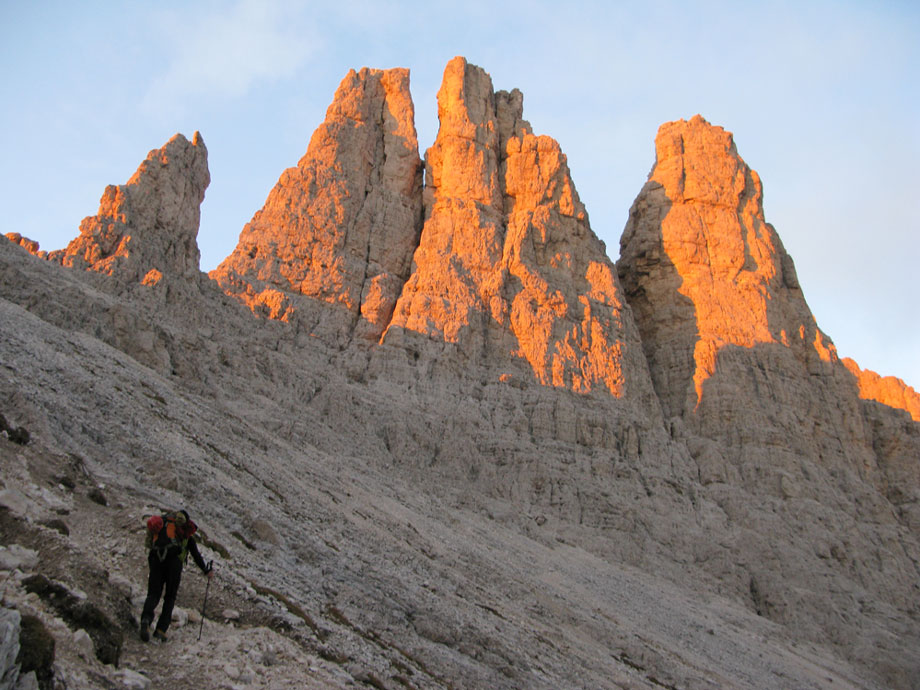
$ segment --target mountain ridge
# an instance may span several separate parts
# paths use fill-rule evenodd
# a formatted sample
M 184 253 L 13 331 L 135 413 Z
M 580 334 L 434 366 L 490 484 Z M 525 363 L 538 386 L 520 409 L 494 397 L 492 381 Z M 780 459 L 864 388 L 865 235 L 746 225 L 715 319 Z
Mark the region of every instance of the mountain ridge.
M 763 218 L 761 181 L 738 155 L 730 134 L 698 117 L 661 126 L 655 166 L 632 208 L 615 266 L 590 228 L 558 143 L 534 135 L 524 118 L 521 92 L 494 91 L 488 73 L 457 57 L 448 64 L 438 102 L 442 129 L 426 156 L 423 185 L 406 70 L 363 70 L 347 75 L 300 164 L 286 172 L 211 280 L 199 271 L 191 226 L 207 184 L 204 140 L 177 136 L 147 160 L 166 162 L 136 202 L 144 174 L 104 195 L 99 214 L 83 222 L 79 242 L 47 257 L 75 271 L 40 265 L 10 245 L 1 249 L 3 297 L 55 328 L 80 333 L 127 354 L 170 384 L 156 397 L 186 396 L 220 428 L 216 410 L 275 437 L 290 469 L 339 464 L 379 502 L 403 480 L 450 514 L 488 516 L 511 551 L 524 553 L 513 534 L 546 546 L 569 545 L 604 563 L 626 564 L 743 605 L 796 641 L 832 640 L 834 656 L 856 660 L 858 681 L 909 688 L 918 671 L 910 653 L 917 626 L 920 431 L 910 415 L 917 394 L 903 386 L 886 395 L 908 411 L 861 399 L 857 374 L 814 323 L 778 234 Z M 95 420 L 69 440 L 61 399 L 31 387 L 13 398 L 46 444 L 72 449 L 127 490 L 136 479 L 90 446 L 94 438 L 132 457 L 131 444 L 103 433 Z M 538 685 L 533 669 L 514 652 L 503 661 L 470 662 L 458 636 L 440 632 L 453 611 L 443 598 L 433 624 L 398 624 L 458 655 L 449 662 L 426 646 L 426 663 L 453 664 L 462 686 L 506 668 Z M 663 656 L 641 646 L 644 663 L 682 687 L 711 681 L 719 666 L 714 648 L 701 669 L 681 662 L 671 639 Z M 242 460 L 197 422 L 188 424 L 190 462 L 208 476 Z M 284 525 L 295 515 L 269 504 L 222 504 L 219 482 L 202 486 L 212 521 L 253 524 L 262 508 Z M 349 574 L 367 612 L 347 611 L 380 636 L 386 606 Z M 180 490 L 178 461 L 157 484 L 163 498 L 193 500 L 198 492 Z M 266 475 L 284 474 L 259 444 L 238 440 Z M 293 475 L 268 491 L 282 505 L 297 503 Z M 32 346 L 5 339 L 16 374 L 52 359 L 29 365 L 17 352 Z M 622 641 L 616 676 L 639 651 Z M 549 676 L 562 683 L 573 670 L 559 658 Z M 137 428 L 164 433 L 132 411 Z M 32 254 L 41 253 L 28 239 L 9 237 Z M 180 146 L 193 157 L 167 154 Z M 415 601 L 421 589 L 399 594 Z

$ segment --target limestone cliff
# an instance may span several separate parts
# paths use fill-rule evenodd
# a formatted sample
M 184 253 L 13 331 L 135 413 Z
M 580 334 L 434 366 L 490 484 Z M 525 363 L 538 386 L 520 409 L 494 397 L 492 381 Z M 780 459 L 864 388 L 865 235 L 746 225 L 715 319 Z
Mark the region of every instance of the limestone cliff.
M 160 149 L 151 151 L 125 185 L 108 185 L 103 194 L 97 215 L 85 218 L 80 225 L 80 234 L 65 249 L 49 253 L 48 258 L 74 268 L 85 268 L 107 274 L 123 282 L 157 283 L 163 275 L 198 280 L 200 254 L 197 243 L 201 203 L 210 180 L 207 162 L 207 150 L 200 134 L 196 132 L 191 142 L 178 133 Z
M 730 133 L 698 117 L 665 124 L 657 132 L 655 165 L 632 208 L 622 239 L 618 271 L 636 317 L 658 397 L 675 433 L 684 440 L 698 466 L 701 485 L 714 488 L 712 496 L 730 515 L 749 505 L 779 499 L 776 509 L 783 518 L 771 529 L 772 551 L 783 541 L 793 545 L 800 521 L 825 525 L 825 537 L 861 551 L 879 548 L 883 554 L 878 581 L 867 574 L 858 585 L 832 567 L 825 575 L 852 592 L 866 587 L 884 598 L 895 591 L 890 584 L 896 581 L 902 594 L 914 588 L 915 567 L 885 560 L 902 549 L 916 550 L 916 535 L 903 529 L 916 525 L 918 498 L 915 458 L 920 454 L 917 433 L 892 409 L 868 409 L 860 399 L 856 379 L 838 359 L 834 345 L 817 327 L 805 300 L 792 263 L 773 227 L 764 221 L 761 181 L 739 156 Z M 817 622 L 827 630 L 834 624 L 816 619 L 814 602 L 824 596 L 808 582 L 826 566 L 809 555 L 788 553 L 764 572 L 764 560 L 750 569 L 765 615 L 807 628 Z M 875 527 L 856 538 L 859 546 L 846 538 L 871 523 Z M 838 552 L 842 564 L 852 557 Z M 897 594 L 898 606 L 910 606 Z
M 717 357 L 734 347 L 748 349 L 779 344 L 794 351 L 801 364 L 817 372 L 823 362 L 836 361 L 836 350 L 815 324 L 802 295 L 791 258 L 786 253 L 774 228 L 764 221 L 761 179 L 738 155 L 731 134 L 697 116 L 690 120 L 663 124 L 656 138 L 656 165 L 633 207 L 621 240 L 620 275 L 636 311 L 657 389 L 669 416 L 679 416 L 701 404 L 706 386 L 716 371 Z
M 693 432 L 737 449 L 751 444 L 787 449 L 839 465 L 846 472 L 871 473 L 874 469 L 871 440 L 860 410 L 855 382 L 840 363 L 833 343 L 820 331 L 806 303 L 791 260 L 773 227 L 764 219 L 760 178 L 738 155 L 731 134 L 699 118 L 663 124 L 656 137 L 656 164 L 633 206 L 622 239 L 618 269 L 639 325 L 655 386 L 667 417 L 680 418 Z
M 388 322 L 401 289 L 408 276 L 412 253 L 417 243 L 421 210 L 421 171 L 407 69 L 371 70 L 366 68 L 346 75 L 327 111 L 325 122 L 316 130 L 298 166 L 284 171 L 263 207 L 243 229 L 237 248 L 210 274 L 225 290 L 268 318 L 287 320 L 298 310 L 310 310 L 314 328 L 320 319 L 334 331 L 377 340 Z M 311 309 L 310 302 L 298 299 L 301 295 L 343 308 L 336 316 Z

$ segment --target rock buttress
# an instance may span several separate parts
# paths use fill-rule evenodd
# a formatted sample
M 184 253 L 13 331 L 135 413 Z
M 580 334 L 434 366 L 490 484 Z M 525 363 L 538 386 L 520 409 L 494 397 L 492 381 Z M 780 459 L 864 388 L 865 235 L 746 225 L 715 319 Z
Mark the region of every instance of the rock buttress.
M 918 477 L 915 460 L 920 452 L 920 428 L 904 413 L 860 400 L 856 379 L 838 358 L 833 344 L 818 328 L 804 298 L 792 262 L 773 227 L 764 221 L 761 181 L 739 156 L 730 133 L 699 118 L 664 124 L 657 133 L 655 166 L 633 205 L 622 239 L 618 272 L 641 333 L 654 384 L 673 434 L 685 443 L 698 468 L 701 498 L 715 502 L 727 517 L 723 532 L 735 535 L 740 553 L 732 577 L 749 578 L 752 601 L 758 613 L 791 625 L 817 639 L 830 638 L 853 651 L 865 643 L 865 630 L 841 620 L 864 615 L 852 602 L 866 595 L 888 603 L 903 622 L 911 617 L 917 573 Z M 880 653 L 870 661 L 881 668 L 887 663 Z M 879 637 L 874 655 L 888 644 Z

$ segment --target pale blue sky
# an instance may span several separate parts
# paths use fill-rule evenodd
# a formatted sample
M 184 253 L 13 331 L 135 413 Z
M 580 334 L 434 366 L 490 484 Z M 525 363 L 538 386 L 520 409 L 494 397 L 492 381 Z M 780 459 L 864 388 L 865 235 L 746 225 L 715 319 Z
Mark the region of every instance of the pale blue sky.
M 104 186 L 125 183 L 149 150 L 161 146 L 173 133 L 200 130 L 208 147 L 212 182 L 203 205 L 199 237 L 203 270 L 210 270 L 234 249 L 241 228 L 261 206 L 283 169 L 297 163 L 347 69 L 409 67 L 421 150 L 431 145 L 437 130 L 436 94 L 446 61 L 459 54 L 490 72 L 496 89 L 522 89 L 525 115 L 536 131 L 559 140 L 594 229 L 615 261 L 628 210 L 654 162 L 654 136 L 660 123 L 699 114 L 734 133 L 739 153 L 763 178 L 765 211 L 796 263 L 804 293 L 820 327 L 834 340 L 840 353 L 883 375 L 897 375 L 920 390 L 920 243 L 916 210 L 920 196 L 920 4 L 913 2 L 463 2 L 292 2 L 259 0 L 176 2 L 27 2 L 0 0 L 0 85 L 5 105 L 0 110 L 0 205 L 5 210 L 0 232 L 18 232 L 39 241 L 44 249 L 59 249 L 77 234 L 80 219 L 95 212 Z

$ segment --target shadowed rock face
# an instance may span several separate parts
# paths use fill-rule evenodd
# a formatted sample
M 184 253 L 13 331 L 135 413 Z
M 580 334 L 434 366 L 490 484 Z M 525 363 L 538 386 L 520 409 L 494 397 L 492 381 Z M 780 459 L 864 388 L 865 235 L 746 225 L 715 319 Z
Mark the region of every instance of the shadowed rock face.
M 197 243 L 201 203 L 210 180 L 207 162 L 207 150 L 200 134 L 196 132 L 191 142 L 178 133 L 160 149 L 152 150 L 126 184 L 107 187 L 101 199 L 98 214 L 85 218 L 80 225 L 80 234 L 63 250 L 49 253 L 48 258 L 75 268 L 86 268 L 110 275 L 123 282 L 157 283 L 163 275 L 198 280 L 200 256 Z
M 225 291 L 247 303 L 257 313 L 287 321 L 297 309 L 309 309 L 309 305 L 297 299 L 300 295 L 341 307 L 343 312 L 328 326 L 336 333 L 355 331 L 358 336 L 376 341 L 388 322 L 401 289 L 409 273 L 412 254 L 417 244 L 421 213 L 421 170 L 409 84 L 409 73 L 406 69 L 351 71 L 341 83 L 324 121 L 313 135 L 307 151 L 298 164 L 284 172 L 263 207 L 243 229 L 237 248 L 210 274 Z

